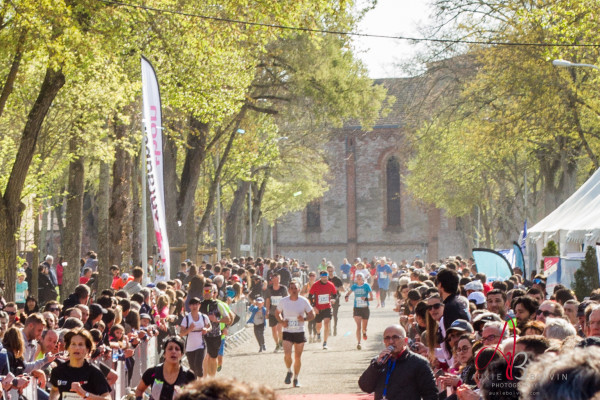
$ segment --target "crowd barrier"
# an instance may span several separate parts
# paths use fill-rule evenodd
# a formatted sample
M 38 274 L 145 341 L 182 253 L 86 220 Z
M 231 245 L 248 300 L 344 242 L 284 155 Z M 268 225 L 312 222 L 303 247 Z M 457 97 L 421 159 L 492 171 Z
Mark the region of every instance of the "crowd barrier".
M 38 400 L 38 388 L 37 379 L 31 376 L 30 381 L 28 386 L 22 390 L 22 396 L 28 400 Z M 11 400 L 19 400 L 19 393 L 17 389 L 13 389 L 8 392 Z

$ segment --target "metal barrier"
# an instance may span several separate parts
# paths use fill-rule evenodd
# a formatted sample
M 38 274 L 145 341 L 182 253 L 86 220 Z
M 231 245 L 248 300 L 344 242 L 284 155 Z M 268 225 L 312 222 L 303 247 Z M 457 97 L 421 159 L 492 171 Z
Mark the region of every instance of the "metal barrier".
M 248 304 L 245 299 L 229 305 L 231 309 L 239 318 L 237 323 L 228 327 L 228 336 L 232 336 L 243 330 L 245 327 L 247 319 L 247 314 Z
M 127 386 L 127 372 L 125 366 L 125 361 L 118 361 L 113 364 L 113 368 L 117 372 L 118 378 L 113 388 L 112 395 L 114 400 L 119 400 L 128 393 Z
M 22 390 L 22 395 L 28 400 L 38 400 L 38 386 L 37 379 L 31 377 L 30 382 L 28 386 Z M 19 393 L 17 389 L 12 389 L 8 392 L 11 399 L 15 400 L 19 399 Z

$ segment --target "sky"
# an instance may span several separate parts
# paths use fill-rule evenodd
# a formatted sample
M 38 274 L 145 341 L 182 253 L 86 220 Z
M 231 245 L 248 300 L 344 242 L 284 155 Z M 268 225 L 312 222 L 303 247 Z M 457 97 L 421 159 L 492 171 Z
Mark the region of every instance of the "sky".
M 371 34 L 416 37 L 421 37 L 417 29 L 418 25 L 427 22 L 429 13 L 428 0 L 378 0 L 376 7 L 367 13 L 359 25 L 358 32 Z M 370 78 L 385 78 L 402 76 L 401 72 L 393 64 L 407 59 L 415 51 L 407 41 L 378 38 L 366 38 L 360 37 L 354 39 L 357 56 L 367 65 Z

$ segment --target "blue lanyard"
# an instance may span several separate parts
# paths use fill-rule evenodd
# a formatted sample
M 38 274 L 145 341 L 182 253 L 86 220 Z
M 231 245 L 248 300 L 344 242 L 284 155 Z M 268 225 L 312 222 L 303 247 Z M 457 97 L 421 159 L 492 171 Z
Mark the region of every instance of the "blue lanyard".
M 388 363 L 388 366 L 386 374 L 385 384 L 383 392 L 383 399 L 386 399 L 387 391 L 389 380 L 394 369 L 396 364 L 396 359 L 392 364 L 391 359 Z

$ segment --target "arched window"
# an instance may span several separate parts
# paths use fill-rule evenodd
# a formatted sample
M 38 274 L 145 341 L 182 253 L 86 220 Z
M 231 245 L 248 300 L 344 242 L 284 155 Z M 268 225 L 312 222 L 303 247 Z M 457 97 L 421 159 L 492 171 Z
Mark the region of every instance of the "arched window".
M 401 224 L 401 210 L 400 187 L 400 166 L 396 156 L 391 156 L 386 163 L 386 203 L 387 227 L 399 227 Z
M 306 229 L 311 231 L 320 230 L 321 226 L 320 221 L 320 203 L 317 199 L 308 204 L 306 208 Z

